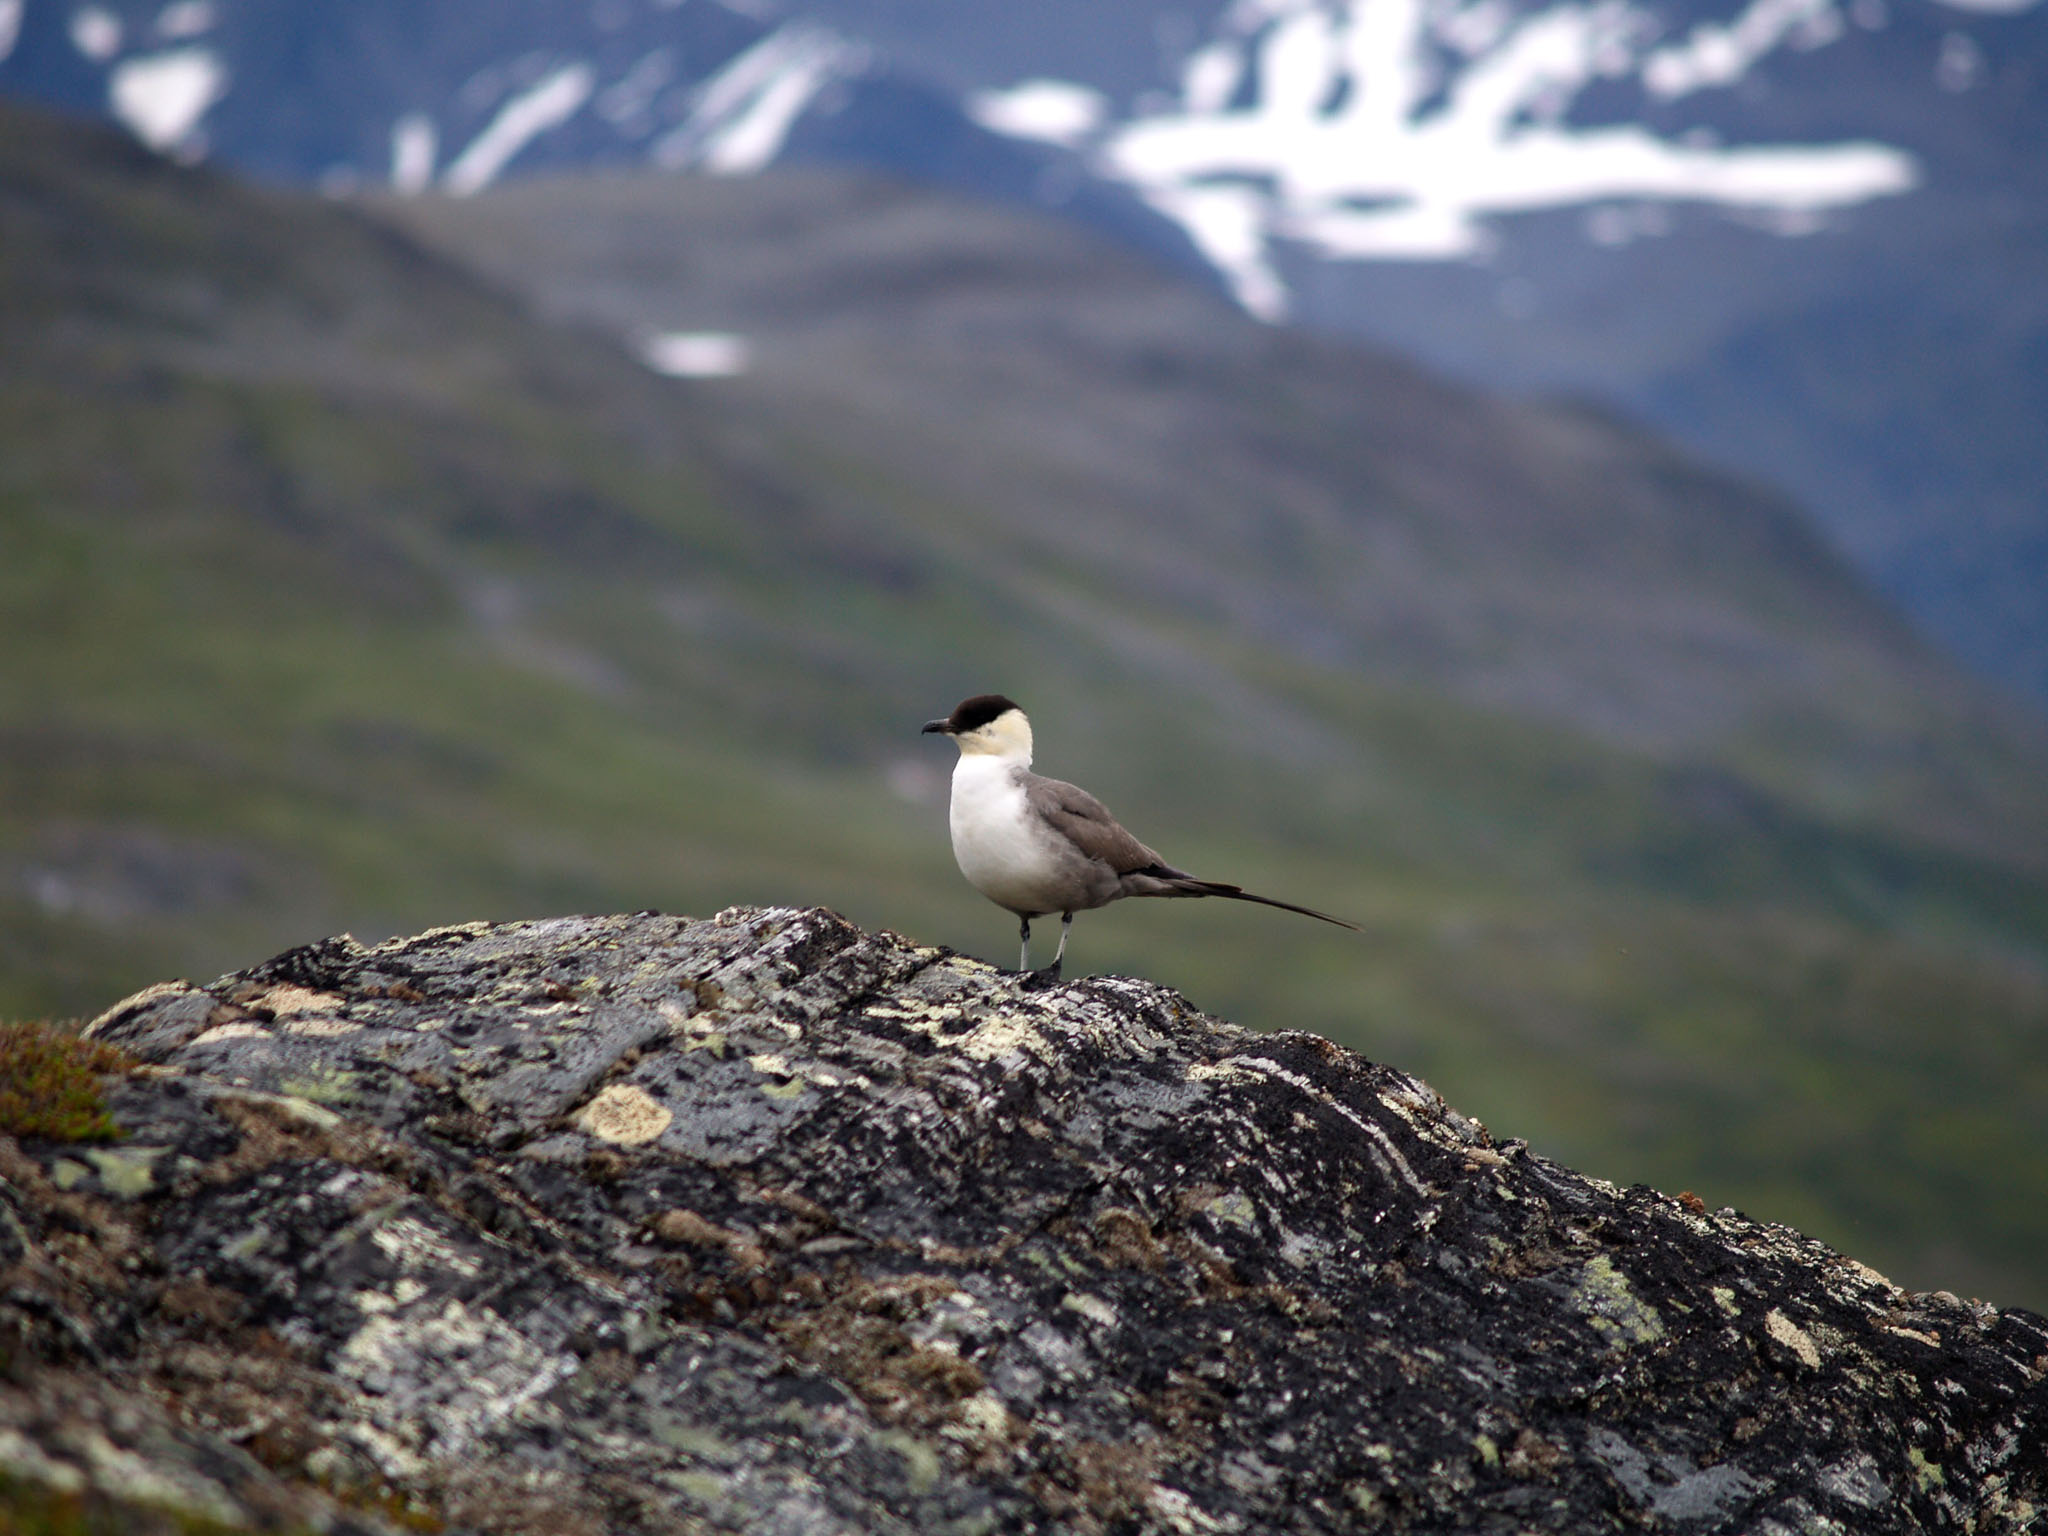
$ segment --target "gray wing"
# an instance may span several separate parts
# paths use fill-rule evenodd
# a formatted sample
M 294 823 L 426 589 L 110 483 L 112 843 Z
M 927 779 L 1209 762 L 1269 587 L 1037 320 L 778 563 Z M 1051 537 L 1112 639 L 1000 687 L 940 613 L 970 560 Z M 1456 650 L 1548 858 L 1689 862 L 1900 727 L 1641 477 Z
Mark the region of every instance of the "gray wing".
M 1034 775 L 1025 775 L 1026 795 L 1035 813 L 1089 858 L 1106 864 L 1119 876 L 1138 871 L 1156 870 L 1168 874 L 1178 874 L 1153 851 L 1125 830 L 1098 799 L 1073 784 Z

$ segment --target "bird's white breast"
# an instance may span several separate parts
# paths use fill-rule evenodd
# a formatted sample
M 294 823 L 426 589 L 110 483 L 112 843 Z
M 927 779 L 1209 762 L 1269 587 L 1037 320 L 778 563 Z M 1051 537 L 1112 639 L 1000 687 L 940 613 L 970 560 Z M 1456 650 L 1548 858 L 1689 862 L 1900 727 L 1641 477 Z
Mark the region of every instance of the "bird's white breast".
M 950 807 L 950 829 L 953 848 L 960 871 L 975 888 L 993 902 L 1021 913 L 1059 910 L 1061 886 L 1056 851 L 1037 824 L 1010 759 L 988 755 L 962 755 L 954 769 Z

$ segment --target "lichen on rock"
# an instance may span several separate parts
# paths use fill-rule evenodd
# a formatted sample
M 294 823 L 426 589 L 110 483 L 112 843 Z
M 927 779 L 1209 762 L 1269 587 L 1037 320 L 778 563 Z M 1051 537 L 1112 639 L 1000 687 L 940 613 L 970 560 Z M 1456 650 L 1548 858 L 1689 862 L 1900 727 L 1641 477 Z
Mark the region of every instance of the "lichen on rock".
M 1580 1177 L 1456 1114 L 1421 1082 L 1305 1034 L 1259 1035 L 1203 1016 L 1168 989 L 1112 977 L 1045 986 L 814 911 L 734 909 L 707 921 L 650 915 L 456 927 L 375 946 L 329 939 L 211 984 L 156 987 L 95 1020 L 92 1034 L 150 1065 L 107 1088 L 123 1155 L 97 1159 L 35 1137 L 0 1143 L 0 1326 L 15 1363 L 0 1385 L 0 1476 L 107 1500 L 106 1467 L 150 1467 L 213 1520 L 257 1528 L 598 1532 L 2027 1531 L 2048 1507 L 2048 1325 L 2032 1314 L 1904 1291 L 1794 1232 Z

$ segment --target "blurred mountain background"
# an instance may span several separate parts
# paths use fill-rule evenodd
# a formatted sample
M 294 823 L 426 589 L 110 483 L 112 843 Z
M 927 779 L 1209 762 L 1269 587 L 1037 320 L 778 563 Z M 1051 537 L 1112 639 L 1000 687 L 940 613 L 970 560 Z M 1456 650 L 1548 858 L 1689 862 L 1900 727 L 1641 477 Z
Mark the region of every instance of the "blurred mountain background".
M 2037 10 L 1759 2 L 1744 9 L 1263 3 L 1002 8 L 849 0 L 772 14 L 711 4 L 79 6 L 0 0 L 0 92 L 40 103 L 0 110 L 0 1014 L 86 1012 L 163 975 L 213 972 L 331 930 L 376 934 L 476 916 L 807 901 L 1007 963 L 1012 927 L 953 871 L 942 819 L 949 753 L 914 732 L 963 694 L 1000 687 L 1032 710 L 1043 771 L 1081 780 L 1185 866 L 1361 919 L 1363 942 L 1270 913 L 1129 903 L 1077 927 L 1077 970 L 1145 973 L 1244 1023 L 1311 1028 L 1426 1075 L 1459 1106 L 1580 1166 L 1796 1223 L 1911 1282 L 2048 1306 L 2048 731 L 2043 724 L 2042 298 Z

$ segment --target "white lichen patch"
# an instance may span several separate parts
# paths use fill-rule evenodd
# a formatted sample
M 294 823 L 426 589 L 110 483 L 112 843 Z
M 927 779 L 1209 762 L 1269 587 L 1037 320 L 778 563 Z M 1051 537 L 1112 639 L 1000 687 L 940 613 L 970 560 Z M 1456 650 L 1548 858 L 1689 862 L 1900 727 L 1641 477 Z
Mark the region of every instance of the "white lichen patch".
M 84 1474 L 67 1462 L 54 1460 L 26 1436 L 11 1428 L 0 1427 L 0 1472 L 9 1478 L 39 1484 L 61 1494 L 75 1494 L 82 1491 L 86 1483 Z
M 480 1265 L 475 1258 L 458 1250 L 445 1236 L 423 1222 L 408 1216 L 396 1216 L 381 1223 L 370 1235 L 375 1246 L 402 1269 L 407 1271 L 436 1270 L 472 1277 L 480 1273 Z
M 452 1297 L 428 1316 L 373 1314 L 337 1354 L 335 1372 L 367 1395 L 367 1421 L 358 1420 L 359 1439 L 391 1475 L 407 1475 L 432 1462 L 446 1463 L 464 1455 L 492 1429 L 574 1372 L 575 1356 L 545 1352 L 488 1308 L 470 1309 Z
M 353 1298 L 358 1308 L 367 1315 L 388 1313 L 410 1304 L 428 1293 L 424 1283 L 413 1277 L 401 1277 L 390 1293 L 368 1289 L 357 1293 Z
M 154 1506 L 223 1525 L 242 1525 L 246 1514 L 219 1484 L 190 1467 L 159 1465 L 116 1445 L 98 1433 L 87 1434 L 83 1447 L 93 1484 L 104 1493 L 124 1501 Z
M 1331 1252 L 1331 1245 L 1311 1235 L 1284 1231 L 1278 1250 L 1279 1257 L 1293 1268 L 1302 1269 Z
M 817 1062 L 808 1060 L 793 1063 L 780 1053 L 760 1053 L 748 1057 L 748 1063 L 760 1074 L 789 1080 L 782 1083 L 763 1087 L 763 1092 L 780 1097 L 796 1097 L 808 1086 L 831 1088 L 843 1086 L 849 1078 Z M 857 1077 L 850 1079 L 864 1087 L 869 1085 L 867 1079 Z
M 460 938 L 479 938 L 490 932 L 493 925 L 488 921 L 479 919 L 458 924 L 437 926 L 408 937 L 395 937 L 377 945 L 365 953 L 372 955 L 403 952 L 416 947 L 448 946 L 450 941 Z
M 1819 1485 L 1836 1499 L 1868 1509 L 1879 1509 L 1891 1499 L 1891 1490 L 1884 1478 L 1877 1462 L 1868 1452 L 1861 1452 L 1842 1462 L 1822 1470 L 1818 1478 Z
M 1797 1358 L 1809 1368 L 1818 1369 L 1821 1364 L 1821 1354 L 1812 1337 L 1791 1320 L 1781 1309 L 1773 1308 L 1765 1319 L 1766 1330 L 1772 1338 L 1792 1351 Z
M 1145 1492 L 1145 1501 L 1151 1512 L 1178 1536 L 1206 1536 L 1238 1528 L 1238 1521 L 1227 1525 L 1203 1510 L 1182 1490 L 1164 1485 L 1155 1485 Z
M 1741 1310 L 1733 1289 L 1726 1287 L 1712 1287 L 1711 1294 L 1717 1306 L 1731 1319 L 1739 1316 Z
M 1844 1256 L 1838 1260 L 1841 1268 L 1864 1285 L 1883 1289 L 1888 1292 L 1896 1292 L 1900 1289 L 1891 1279 L 1868 1265 Z
M 653 1141 L 665 1131 L 673 1120 L 673 1114 L 643 1089 L 631 1084 L 613 1084 L 600 1091 L 574 1118 L 578 1128 L 595 1138 L 621 1145 L 640 1145 Z

